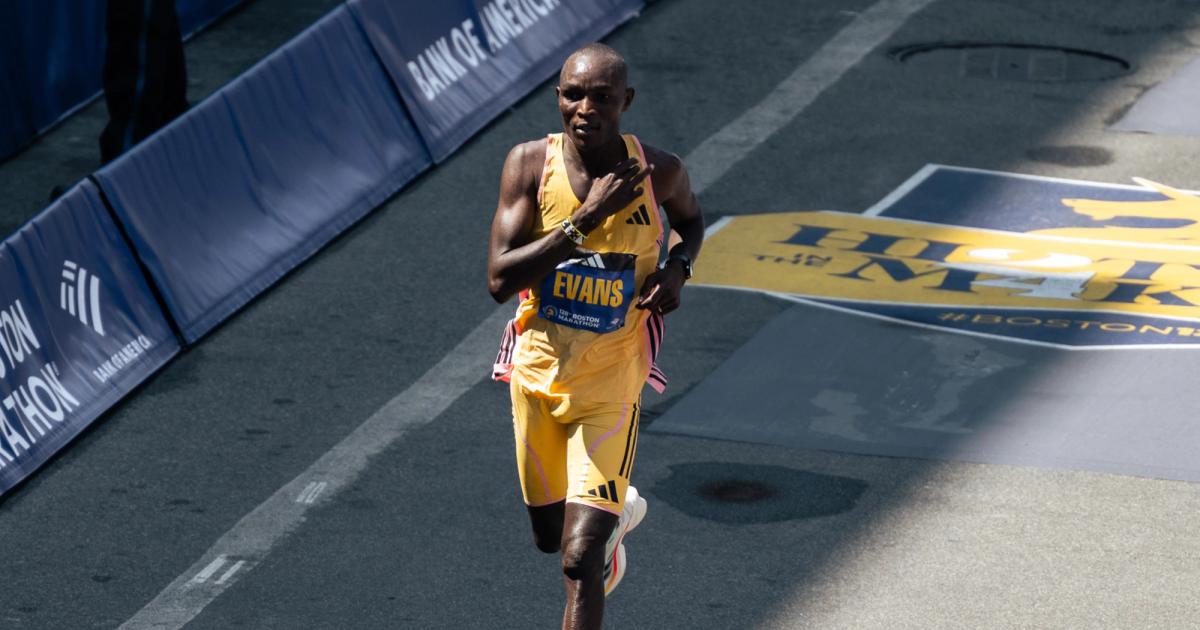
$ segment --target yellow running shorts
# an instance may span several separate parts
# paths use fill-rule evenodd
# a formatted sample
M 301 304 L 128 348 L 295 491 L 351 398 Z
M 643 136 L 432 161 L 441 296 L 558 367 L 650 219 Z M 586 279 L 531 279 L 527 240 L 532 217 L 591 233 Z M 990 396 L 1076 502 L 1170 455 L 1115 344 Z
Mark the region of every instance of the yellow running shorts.
M 635 454 L 640 414 L 640 401 L 625 403 L 593 403 L 544 398 L 533 394 L 513 382 L 510 386 L 512 401 L 517 465 L 525 503 L 530 506 L 541 506 L 563 501 L 582 503 L 619 515 L 623 506 Z

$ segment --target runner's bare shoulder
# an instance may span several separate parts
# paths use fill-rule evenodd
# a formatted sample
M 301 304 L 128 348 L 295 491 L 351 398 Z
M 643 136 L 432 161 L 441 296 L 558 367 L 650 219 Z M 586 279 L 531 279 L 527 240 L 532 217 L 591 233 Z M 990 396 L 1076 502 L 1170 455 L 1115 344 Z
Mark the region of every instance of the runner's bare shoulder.
M 651 176 L 656 196 L 661 200 L 677 187 L 680 178 L 685 172 L 684 164 L 678 155 L 652 146 L 643 144 L 643 149 L 648 163 L 654 166 L 654 172 Z
M 545 159 L 548 144 L 548 140 L 544 137 L 515 145 L 510 151 L 504 165 L 503 186 L 514 186 L 523 193 L 536 193 Z

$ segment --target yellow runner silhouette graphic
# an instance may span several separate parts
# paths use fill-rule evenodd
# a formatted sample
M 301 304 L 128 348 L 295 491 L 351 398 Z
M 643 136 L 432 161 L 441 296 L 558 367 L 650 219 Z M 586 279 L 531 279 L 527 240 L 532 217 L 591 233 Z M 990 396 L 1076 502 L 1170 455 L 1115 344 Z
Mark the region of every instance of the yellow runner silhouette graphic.
M 1200 244 L 1200 198 L 1166 185 L 1135 177 L 1134 181 L 1142 186 L 1157 191 L 1168 199 L 1153 201 L 1114 201 L 1083 199 L 1063 199 L 1062 203 L 1077 213 L 1102 221 L 1123 217 L 1131 217 L 1190 221 L 1187 225 L 1171 227 L 1140 227 L 1118 226 L 1057 228 L 1030 231 L 1031 234 L 1098 240 L 1166 244 Z

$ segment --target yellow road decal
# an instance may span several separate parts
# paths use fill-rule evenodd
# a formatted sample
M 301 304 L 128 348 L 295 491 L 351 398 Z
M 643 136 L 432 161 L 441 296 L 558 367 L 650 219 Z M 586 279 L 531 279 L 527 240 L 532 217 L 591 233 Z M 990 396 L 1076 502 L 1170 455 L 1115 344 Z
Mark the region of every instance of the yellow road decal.
M 1162 229 L 1128 228 L 1064 228 L 1023 234 L 832 212 L 797 212 L 737 217 L 707 242 L 694 282 L 711 285 L 739 287 L 828 299 L 894 304 L 1035 309 L 1121 313 L 1200 320 L 1200 241 L 1181 231 L 1152 245 L 1148 233 L 1162 233 Z M 1178 207 L 1200 201 L 1168 188 L 1181 196 L 1158 204 L 1075 201 L 1074 210 L 1111 215 L 1161 216 L 1153 212 L 1179 212 Z

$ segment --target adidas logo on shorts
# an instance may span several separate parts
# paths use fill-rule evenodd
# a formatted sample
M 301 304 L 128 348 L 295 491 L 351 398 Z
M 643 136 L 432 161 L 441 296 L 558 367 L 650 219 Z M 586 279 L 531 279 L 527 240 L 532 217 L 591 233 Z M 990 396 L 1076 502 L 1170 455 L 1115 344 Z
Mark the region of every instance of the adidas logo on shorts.
M 616 486 L 614 481 L 610 480 L 603 484 L 586 492 L 590 496 L 597 497 L 615 502 L 618 502 L 618 495 Z

